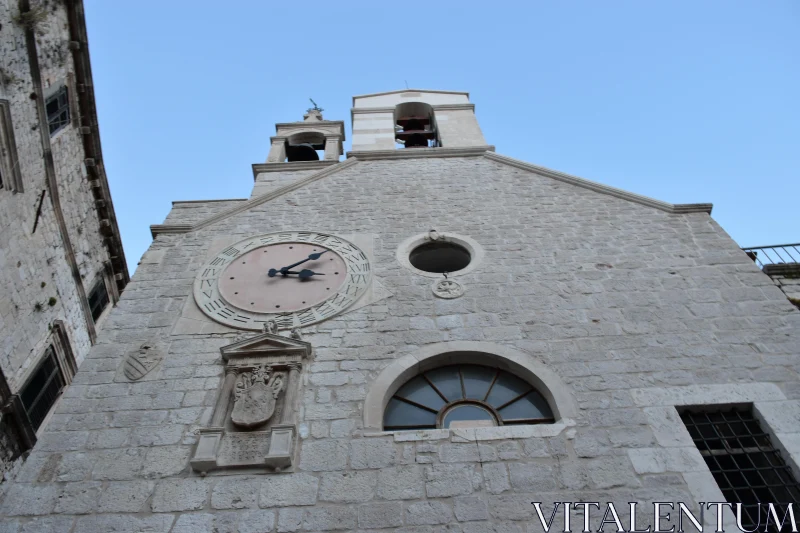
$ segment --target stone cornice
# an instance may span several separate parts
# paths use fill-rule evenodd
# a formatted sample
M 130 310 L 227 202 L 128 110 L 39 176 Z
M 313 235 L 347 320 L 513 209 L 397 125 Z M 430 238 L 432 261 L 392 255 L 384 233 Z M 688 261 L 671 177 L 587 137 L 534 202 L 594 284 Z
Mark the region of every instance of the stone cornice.
M 369 94 L 357 95 L 352 97 L 353 105 L 354 107 L 356 99 L 363 98 L 393 94 L 412 92 L 427 93 L 446 94 L 465 95 L 469 99 L 469 92 L 436 90 L 416 89 L 401 89 L 399 90 L 389 91 Z
M 388 107 L 367 107 L 351 108 L 351 117 L 355 114 L 391 113 L 394 113 L 395 108 L 390 106 Z M 439 104 L 430 106 L 436 111 L 439 110 L 469 110 L 474 112 L 475 108 L 475 104 L 471 103 L 466 103 L 462 104 Z
M 687 204 L 671 204 L 595 182 L 528 163 L 512 158 L 487 151 L 484 155 L 487 159 L 525 170 L 563 182 L 600 193 L 605 194 L 664 211 L 673 214 L 704 213 L 710 214 L 713 206 L 709 203 Z
M 800 276 L 800 263 L 782 263 L 778 264 L 767 264 L 763 266 L 763 272 L 768 275 L 773 276 Z
M 489 145 L 481 146 L 457 148 L 438 147 L 434 148 L 420 148 L 388 150 L 360 151 L 355 151 L 347 152 L 347 159 L 356 158 L 360 160 L 410 159 L 432 157 L 432 158 L 481 156 L 488 152 L 493 152 L 496 147 Z
M 187 200 L 179 201 L 181 200 L 172 201 L 172 205 L 181 204 L 200 204 L 218 202 L 226 202 L 247 201 L 247 198 L 232 198 L 228 199 L 220 199 L 198 200 Z
M 154 239 L 158 234 L 172 234 L 187 233 L 202 229 L 230 217 L 248 210 L 328 176 L 355 165 L 360 161 L 356 158 L 352 158 L 345 161 L 337 163 L 296 181 L 247 201 L 241 203 L 209 217 L 193 225 L 182 224 L 166 225 L 151 225 L 151 233 Z
M 158 235 L 163 234 L 168 234 L 187 233 L 192 230 L 192 225 L 180 224 L 156 224 L 150 226 L 151 235 L 154 240 Z
M 319 161 L 284 162 L 272 163 L 263 163 L 253 164 L 252 167 L 254 180 L 257 178 L 258 174 L 272 172 L 287 172 L 309 170 L 320 170 L 338 164 L 340 161 L 328 161 L 323 160 Z

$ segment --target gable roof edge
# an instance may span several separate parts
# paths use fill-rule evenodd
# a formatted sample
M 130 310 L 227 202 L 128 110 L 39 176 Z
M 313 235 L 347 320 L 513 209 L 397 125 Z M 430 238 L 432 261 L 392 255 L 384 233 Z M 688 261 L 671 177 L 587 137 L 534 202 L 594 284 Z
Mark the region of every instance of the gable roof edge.
M 197 223 L 190 225 L 150 225 L 151 233 L 154 237 L 159 234 L 176 233 L 187 233 L 202 229 L 235 215 L 291 192 L 313 182 L 355 165 L 360 161 L 356 158 L 352 157 L 343 161 L 286 185 L 230 208 Z
M 492 152 L 485 152 L 483 157 L 487 159 L 525 170 L 586 189 L 661 210 L 671 214 L 706 213 L 710 215 L 714 204 L 708 203 L 684 204 L 672 204 L 644 196 L 575 176 L 532 164 Z

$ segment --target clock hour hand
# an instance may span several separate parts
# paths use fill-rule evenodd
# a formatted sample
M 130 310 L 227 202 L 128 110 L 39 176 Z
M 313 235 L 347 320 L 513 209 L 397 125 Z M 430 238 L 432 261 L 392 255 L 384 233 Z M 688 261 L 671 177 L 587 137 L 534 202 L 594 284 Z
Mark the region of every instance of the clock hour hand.
M 275 269 L 270 269 L 269 274 L 268 272 L 269 277 L 273 277 L 279 273 L 285 275 L 289 272 L 291 268 L 295 267 L 308 261 L 318 259 L 325 253 L 330 250 L 323 250 L 325 251 L 310 254 L 307 258 L 287 266 L 281 268 L 277 270 Z
M 301 270 L 300 272 L 288 270 L 284 272 L 279 271 L 271 268 L 267 276 L 274 277 L 278 274 L 282 274 L 284 276 L 292 274 L 298 275 L 299 279 L 307 279 L 316 275 L 326 275 L 323 273 L 316 273 L 311 270 L 307 269 Z

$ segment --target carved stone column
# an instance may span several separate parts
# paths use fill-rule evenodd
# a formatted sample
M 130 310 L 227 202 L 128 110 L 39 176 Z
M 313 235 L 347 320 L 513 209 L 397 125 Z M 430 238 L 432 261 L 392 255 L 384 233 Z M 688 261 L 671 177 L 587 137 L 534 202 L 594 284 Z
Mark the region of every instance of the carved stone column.
M 301 363 L 288 363 L 289 372 L 287 388 L 286 386 L 280 424 L 285 425 L 294 424 L 296 420 L 296 412 L 295 408 L 297 395 L 299 387 L 299 378 Z
M 284 162 L 286 158 L 285 137 L 271 137 L 271 145 L 269 155 L 268 153 L 267 163 L 280 163 Z
M 325 146 L 324 161 L 337 161 L 339 158 L 341 150 L 341 137 L 332 135 L 327 135 L 325 141 Z
M 225 419 L 239 369 L 236 367 L 226 367 L 226 373 L 220 394 L 217 401 L 211 423 L 211 427 L 224 427 L 225 423 Z

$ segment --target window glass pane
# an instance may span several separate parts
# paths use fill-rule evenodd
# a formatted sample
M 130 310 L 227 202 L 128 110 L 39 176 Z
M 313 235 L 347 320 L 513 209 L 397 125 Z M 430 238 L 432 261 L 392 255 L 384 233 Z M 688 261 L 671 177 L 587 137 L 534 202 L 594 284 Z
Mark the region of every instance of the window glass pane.
M 431 381 L 446 398 L 450 402 L 463 398 L 460 378 L 458 372 L 458 367 L 454 366 L 450 366 L 436 369 L 425 373 Z
M 440 396 L 436 393 L 422 376 L 418 376 L 407 383 L 397 391 L 395 395 L 405 398 L 438 411 L 445 403 Z
M 530 385 L 524 381 L 504 371 L 498 378 L 493 387 L 486 402 L 496 408 L 500 407 L 507 402 L 531 389 Z
M 466 365 L 461 368 L 467 399 L 483 400 L 495 375 L 498 371 L 492 368 L 475 365 Z
M 509 419 L 552 418 L 552 413 L 545 399 L 537 391 L 533 391 L 522 398 L 512 403 L 498 412 L 504 420 Z
M 493 425 L 497 425 L 493 415 L 487 410 L 475 405 L 467 404 L 455 406 L 446 413 L 443 422 L 443 428 L 449 428 L 452 422 L 457 421 L 491 421 Z
M 419 427 L 435 427 L 436 423 L 436 414 L 424 410 L 396 399 L 392 398 L 389 402 L 386 409 L 384 417 L 384 427 L 406 426 Z
M 59 108 L 59 103 L 57 99 L 52 99 L 48 101 L 46 105 L 46 109 L 48 117 L 52 117 L 58 112 Z

